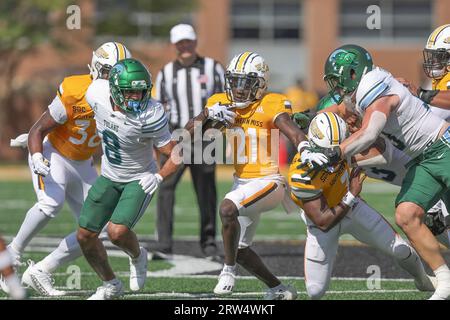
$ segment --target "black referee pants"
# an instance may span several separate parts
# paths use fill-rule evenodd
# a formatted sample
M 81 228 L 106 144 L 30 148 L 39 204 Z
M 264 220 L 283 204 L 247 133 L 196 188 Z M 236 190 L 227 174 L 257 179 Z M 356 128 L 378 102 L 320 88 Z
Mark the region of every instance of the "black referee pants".
M 157 239 L 162 250 L 172 250 L 173 238 L 174 209 L 175 199 L 175 189 L 186 168 L 189 167 L 197 199 L 200 215 L 200 245 L 202 249 L 209 245 L 215 245 L 217 201 L 215 174 L 215 164 L 210 165 L 204 164 L 193 164 L 189 165 L 181 165 L 176 172 L 167 178 L 161 183 L 158 194 L 157 211 Z M 167 157 L 161 155 L 162 164 L 166 161 Z

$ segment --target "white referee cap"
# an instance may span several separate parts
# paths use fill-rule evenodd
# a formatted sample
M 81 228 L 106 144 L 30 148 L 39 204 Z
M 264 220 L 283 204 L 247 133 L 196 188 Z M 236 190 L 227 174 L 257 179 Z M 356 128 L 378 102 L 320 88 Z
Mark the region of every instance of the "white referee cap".
M 196 34 L 192 26 L 187 24 L 178 24 L 173 27 L 170 32 L 170 40 L 172 44 L 174 44 L 182 40 L 195 40 L 197 39 Z

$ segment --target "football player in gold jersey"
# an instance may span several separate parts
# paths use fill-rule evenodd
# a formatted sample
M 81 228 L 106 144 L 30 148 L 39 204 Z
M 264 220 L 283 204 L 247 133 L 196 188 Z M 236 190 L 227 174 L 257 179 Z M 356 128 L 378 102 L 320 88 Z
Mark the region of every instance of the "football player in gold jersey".
M 423 53 L 423 59 L 424 57 L 423 67 L 426 75 L 432 79 L 432 90 L 426 90 L 417 86 L 402 78 L 398 79 L 400 82 L 409 87 L 410 91 L 428 104 L 445 109 L 450 109 L 450 35 L 450 24 L 445 24 L 435 29 L 428 38 Z
M 60 85 L 54 99 L 40 118 L 32 127 L 28 136 L 29 162 L 34 187 L 38 200 L 36 204 L 28 211 L 17 235 L 9 245 L 8 250 L 13 258 L 15 265 L 20 264 L 21 255 L 32 238 L 53 218 L 61 211 L 66 200 L 77 221 L 83 203 L 89 189 L 97 177 L 97 173 L 93 165 L 92 156 L 101 142 L 97 135 L 93 111 L 86 101 L 85 94 L 92 81 L 99 78 L 107 78 L 110 70 L 117 61 L 131 57 L 130 51 L 122 44 L 117 42 L 109 42 L 102 45 L 93 53 L 92 62 L 90 66 L 90 74 L 77 75 L 66 77 Z M 22 282 L 44 295 L 54 296 L 63 295 L 64 291 L 54 289 L 52 285 L 51 273 L 62 264 L 75 259 L 82 255 L 75 232 L 65 238 L 59 245 L 57 249 L 37 264 L 31 264 L 23 275 Z
M 305 247 L 304 268 L 307 293 L 313 299 L 320 299 L 325 293 L 328 288 L 335 259 L 337 253 L 339 236 L 343 234 L 350 234 L 360 241 L 374 247 L 391 256 L 415 279 L 416 286 L 422 290 L 434 290 L 431 280 L 426 274 L 420 259 L 414 249 L 402 239 L 379 213 L 365 203 L 359 196 L 365 176 L 359 168 L 355 168 L 350 172 L 348 160 L 341 160 L 336 163 L 321 170 L 308 173 L 308 168 L 300 164 L 298 154 L 290 165 L 289 176 L 289 183 L 291 190 L 291 198 L 302 211 L 302 218 L 307 226 L 307 239 Z M 325 112 L 317 115 L 311 122 L 308 133 L 308 137 L 311 145 L 327 154 L 331 154 L 347 136 L 347 127 L 344 120 L 332 112 Z
M 226 136 L 232 147 L 235 172 L 234 177 L 234 185 L 220 205 L 220 212 L 225 259 L 225 263 L 214 291 L 218 296 L 232 293 L 236 276 L 236 262 L 265 283 L 269 288 L 266 297 L 272 299 L 295 299 L 297 294 L 295 289 L 280 282 L 267 268 L 256 253 L 250 247 L 262 212 L 268 211 L 276 207 L 283 200 L 287 186 L 284 178 L 279 172 L 277 152 L 279 130 L 299 149 L 303 162 L 322 166 L 327 160 L 326 156 L 320 153 L 311 152 L 308 148 L 309 144 L 302 132 L 290 118 L 291 105 L 284 95 L 266 92 L 268 83 L 268 67 L 265 61 L 259 54 L 252 52 L 244 52 L 234 57 L 228 66 L 225 76 L 225 93 L 219 93 L 210 97 L 205 110 L 187 124 L 186 129 L 192 130 L 196 120 L 205 123 L 209 119 L 225 122 L 229 125 Z

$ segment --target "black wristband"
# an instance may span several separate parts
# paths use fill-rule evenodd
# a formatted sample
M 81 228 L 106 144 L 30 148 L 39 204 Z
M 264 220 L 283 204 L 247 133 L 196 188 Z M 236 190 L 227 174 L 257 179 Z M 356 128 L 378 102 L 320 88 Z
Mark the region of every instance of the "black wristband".
M 419 87 L 417 93 L 419 98 L 423 101 L 428 104 L 430 104 L 434 97 L 438 94 L 440 90 L 426 90 Z

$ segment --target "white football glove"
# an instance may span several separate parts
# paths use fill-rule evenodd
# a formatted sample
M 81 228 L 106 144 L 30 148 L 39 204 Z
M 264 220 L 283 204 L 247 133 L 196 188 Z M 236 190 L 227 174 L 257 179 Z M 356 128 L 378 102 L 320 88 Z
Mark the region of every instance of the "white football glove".
M 146 193 L 150 195 L 151 195 L 156 191 L 163 180 L 162 176 L 157 173 L 158 174 L 152 174 L 150 173 L 141 179 L 139 183 L 144 191 Z
M 233 124 L 235 121 L 236 114 L 233 111 L 229 110 L 227 105 L 223 105 L 219 103 L 216 103 L 208 109 L 208 118 L 213 120 L 217 120 L 223 122 L 227 122 Z
M 33 172 L 44 177 L 47 176 L 50 171 L 50 162 L 46 159 L 43 157 L 42 153 L 38 152 L 36 152 L 31 156 L 32 160 Z
M 18 147 L 27 148 L 28 140 L 28 133 L 24 134 L 22 134 L 15 138 L 10 140 L 10 146 L 13 147 Z
M 302 163 L 305 164 L 309 164 L 313 167 L 321 167 L 325 165 L 329 162 L 329 158 L 324 154 L 323 153 L 313 152 L 309 149 L 310 147 L 309 142 L 305 141 L 302 141 L 298 146 L 298 150 L 300 154 L 300 158 Z

